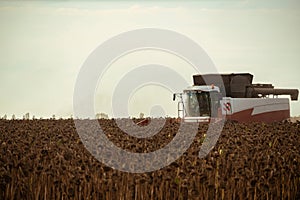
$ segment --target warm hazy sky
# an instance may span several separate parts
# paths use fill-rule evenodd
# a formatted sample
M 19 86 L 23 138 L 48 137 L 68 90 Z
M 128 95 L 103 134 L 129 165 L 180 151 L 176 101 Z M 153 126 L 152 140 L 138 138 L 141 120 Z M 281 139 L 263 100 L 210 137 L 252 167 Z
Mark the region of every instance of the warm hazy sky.
M 169 29 L 185 35 L 197 42 L 209 55 L 220 72 L 248 72 L 253 73 L 255 82 L 273 83 L 277 87 L 300 89 L 300 38 L 300 1 L 296 0 L 211 0 L 191 1 L 183 3 L 179 1 L 153 1 L 149 3 L 142 1 L 130 1 L 98 2 L 94 1 L 26 2 L 0 1 L 0 88 L 1 93 L 0 104 L 0 115 L 8 114 L 9 118 L 13 114 L 19 117 L 28 112 L 38 117 L 49 117 L 53 114 L 64 117 L 72 115 L 73 90 L 76 78 L 81 66 L 90 53 L 100 44 L 110 38 L 123 32 L 146 27 Z M 123 74 L 134 66 L 152 62 L 175 66 L 178 72 L 191 83 L 193 71 L 188 64 L 174 56 L 162 52 L 152 51 L 144 51 L 130 54 L 114 63 L 109 71 L 103 76 L 102 83 L 105 88 L 96 94 L 96 111 L 110 114 L 111 90 Z M 128 105 L 130 114 L 137 116 L 140 111 L 148 115 L 152 105 L 159 104 L 165 107 L 165 113 L 169 115 L 176 115 L 176 103 L 172 102 L 172 94 L 159 86 L 147 86 L 137 91 L 130 100 Z M 300 115 L 300 102 L 291 102 L 291 115 Z

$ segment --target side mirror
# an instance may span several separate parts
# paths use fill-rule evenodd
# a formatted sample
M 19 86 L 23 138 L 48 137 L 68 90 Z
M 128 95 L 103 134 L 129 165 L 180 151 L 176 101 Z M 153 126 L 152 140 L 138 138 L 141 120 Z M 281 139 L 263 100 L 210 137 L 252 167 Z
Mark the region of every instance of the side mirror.
M 173 100 L 174 102 L 176 98 L 176 94 L 173 94 Z

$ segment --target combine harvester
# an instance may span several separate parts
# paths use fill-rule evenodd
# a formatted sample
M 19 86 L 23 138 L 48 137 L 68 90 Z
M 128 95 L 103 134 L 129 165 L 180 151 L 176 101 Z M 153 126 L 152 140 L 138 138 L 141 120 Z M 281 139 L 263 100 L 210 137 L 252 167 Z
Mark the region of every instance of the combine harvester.
M 278 98 L 278 95 L 290 95 L 292 101 L 298 100 L 298 89 L 275 89 L 272 84 L 252 84 L 253 75 L 248 73 L 239 73 L 237 74 L 216 74 L 194 75 L 193 77 L 194 85 L 184 90 L 183 93 L 176 93 L 173 97 L 173 101 L 177 97 L 179 98 L 178 107 L 178 117 L 187 122 L 208 122 L 214 119 L 225 117 L 226 119 L 239 122 L 246 122 L 259 121 L 269 123 L 284 120 L 290 118 L 290 109 L 289 98 Z

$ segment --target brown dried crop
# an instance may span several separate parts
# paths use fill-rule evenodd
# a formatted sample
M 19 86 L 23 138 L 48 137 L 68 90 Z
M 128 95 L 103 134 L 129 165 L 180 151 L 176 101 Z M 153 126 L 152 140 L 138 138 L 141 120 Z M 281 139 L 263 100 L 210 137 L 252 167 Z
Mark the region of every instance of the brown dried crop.
M 97 161 L 84 147 L 77 133 L 73 120 L 67 120 L 0 120 L 0 199 L 125 199 L 238 199 L 300 199 L 300 122 L 280 122 L 271 124 L 255 123 L 246 124 L 230 122 L 226 123 L 215 147 L 204 159 L 199 159 L 198 154 L 208 125 L 199 125 L 198 133 L 188 151 L 172 164 L 154 172 L 135 174 L 114 170 Z M 116 145 L 131 152 L 150 152 L 161 148 L 170 142 L 176 134 L 180 124 L 176 119 L 168 118 L 164 127 L 157 135 L 146 139 L 140 139 L 124 134 L 117 126 L 114 120 L 98 120 L 108 138 Z M 139 119 L 134 120 L 138 123 Z

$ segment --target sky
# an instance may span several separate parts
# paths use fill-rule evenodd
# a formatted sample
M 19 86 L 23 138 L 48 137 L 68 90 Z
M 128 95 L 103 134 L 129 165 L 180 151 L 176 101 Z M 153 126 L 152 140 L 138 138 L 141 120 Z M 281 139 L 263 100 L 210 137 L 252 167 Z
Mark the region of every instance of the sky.
M 300 39 L 300 3 L 296 0 L 267 0 L 263 1 L 253 0 L 202 0 L 200 1 L 72 1 L 28 1 L 24 2 L 14 1 L 0 1 L 0 89 L 1 93 L 0 104 L 0 116 L 6 115 L 10 118 L 14 113 L 19 119 L 27 112 L 38 117 L 50 118 L 53 114 L 59 117 L 70 117 L 73 113 L 73 93 L 78 74 L 83 64 L 94 49 L 109 39 L 119 34 L 136 29 L 147 28 L 155 28 L 171 30 L 183 34 L 199 44 L 206 52 L 212 60 L 220 73 L 229 73 L 248 72 L 254 74 L 254 83 L 270 83 L 279 88 L 295 88 L 300 89 Z M 95 113 L 103 112 L 113 116 L 111 105 L 114 89 L 121 78 L 136 67 L 144 64 L 157 63 L 173 67 L 191 85 L 195 71 L 188 63 L 176 56 L 165 52 L 150 50 L 141 50 L 121 57 L 112 64 L 99 81 L 100 86 L 95 93 Z M 158 85 L 147 85 L 134 90 L 128 102 L 128 108 L 130 116 L 139 116 L 140 112 L 150 115 L 152 106 L 161 105 L 164 109 L 164 115 L 177 116 L 177 103 L 172 101 L 172 93 L 165 88 Z M 300 102 L 291 102 L 291 116 L 300 116 Z M 178 88 L 179 93 L 185 88 Z

